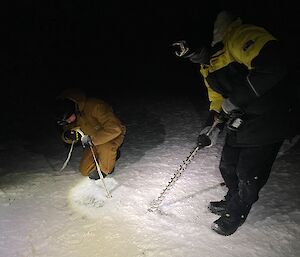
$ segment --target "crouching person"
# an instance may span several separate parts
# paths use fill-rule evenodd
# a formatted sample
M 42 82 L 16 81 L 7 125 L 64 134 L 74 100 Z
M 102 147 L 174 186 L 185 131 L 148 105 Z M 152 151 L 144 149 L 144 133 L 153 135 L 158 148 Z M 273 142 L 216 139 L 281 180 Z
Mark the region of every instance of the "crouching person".
M 83 176 L 89 176 L 90 179 L 96 180 L 100 178 L 92 152 L 92 149 L 98 162 L 103 176 L 104 177 L 113 172 L 116 162 L 120 155 L 120 148 L 123 142 L 126 132 L 126 128 L 115 114 L 111 106 L 102 100 L 94 98 L 90 98 L 86 97 L 85 93 L 78 89 L 67 89 L 58 96 L 55 106 L 56 110 L 56 121 L 58 125 L 62 127 L 62 138 L 64 142 L 69 143 L 75 142 L 81 140 L 84 150 L 80 163 L 80 171 Z

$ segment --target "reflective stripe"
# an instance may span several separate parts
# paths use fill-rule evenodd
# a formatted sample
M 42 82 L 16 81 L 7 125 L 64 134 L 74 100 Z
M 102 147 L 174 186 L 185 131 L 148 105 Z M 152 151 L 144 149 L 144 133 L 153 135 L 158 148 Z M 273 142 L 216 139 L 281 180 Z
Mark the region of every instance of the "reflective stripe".
M 260 97 L 259 93 L 256 91 L 252 83 L 251 83 L 249 78 L 251 71 L 250 71 L 246 78 L 247 78 L 247 81 L 253 91 L 257 97 Z

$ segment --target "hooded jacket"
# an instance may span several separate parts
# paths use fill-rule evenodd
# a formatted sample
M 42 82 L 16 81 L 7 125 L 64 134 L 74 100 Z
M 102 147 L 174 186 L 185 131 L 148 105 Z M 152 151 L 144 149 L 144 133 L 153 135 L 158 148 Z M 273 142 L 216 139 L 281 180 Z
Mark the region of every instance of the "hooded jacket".
M 219 42 L 217 50 L 212 54 L 209 64 L 202 64 L 200 70 L 204 78 L 204 82 L 208 89 L 208 95 L 211 102 L 210 109 L 220 111 L 222 103 L 224 98 L 228 98 L 233 104 L 242 109 L 245 114 L 243 117 L 244 121 L 244 125 L 236 132 L 229 132 L 228 141 L 231 145 L 246 146 L 267 144 L 280 141 L 287 137 L 289 133 L 289 117 L 290 109 L 289 98 L 285 95 L 289 92 L 287 86 L 283 83 L 283 79 L 286 73 L 285 63 L 280 55 L 280 48 L 276 39 L 268 32 L 264 29 L 260 27 L 248 24 L 243 24 L 239 18 L 227 25 L 222 42 Z
M 76 114 L 77 118 L 75 122 L 67 125 L 64 128 L 64 130 L 70 130 L 76 128 L 80 128 L 85 135 L 89 135 L 91 137 L 92 141 L 95 146 L 99 145 L 104 144 L 116 138 L 121 134 L 125 134 L 126 130 L 125 126 L 121 122 L 116 116 L 113 111 L 112 107 L 103 101 L 99 99 L 93 98 L 87 98 L 85 94 L 81 91 L 77 89 L 68 89 L 61 93 L 59 98 L 64 99 L 68 99 L 75 102 L 76 106 Z

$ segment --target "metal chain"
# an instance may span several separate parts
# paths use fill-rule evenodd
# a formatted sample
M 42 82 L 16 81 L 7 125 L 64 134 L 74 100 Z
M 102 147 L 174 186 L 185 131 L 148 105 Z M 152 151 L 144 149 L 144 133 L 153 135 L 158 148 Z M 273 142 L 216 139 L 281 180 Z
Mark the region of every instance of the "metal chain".
M 196 154 L 199 149 L 199 146 L 198 146 L 194 148 L 194 149 L 190 154 L 179 168 L 174 174 L 174 175 L 168 183 L 167 185 L 156 200 L 152 201 L 150 208 L 147 210 L 153 212 L 158 209 L 159 206 L 163 200 L 165 198 L 166 194 L 179 178 L 186 168 L 187 166 L 192 160 Z
M 166 194 L 179 178 L 186 168 L 187 166 L 192 160 L 196 154 L 199 149 L 201 149 L 208 145 L 199 146 L 198 144 L 198 146 L 194 148 L 194 149 L 189 155 L 183 163 L 183 165 L 180 165 L 179 170 L 178 168 L 174 175 L 168 183 L 157 199 L 152 201 L 149 209 L 147 210 L 151 212 L 152 212 L 156 211 L 161 203 L 165 197 Z M 215 117 L 214 123 L 206 134 L 208 136 L 209 136 L 218 124 L 223 122 L 223 120 L 219 117 Z

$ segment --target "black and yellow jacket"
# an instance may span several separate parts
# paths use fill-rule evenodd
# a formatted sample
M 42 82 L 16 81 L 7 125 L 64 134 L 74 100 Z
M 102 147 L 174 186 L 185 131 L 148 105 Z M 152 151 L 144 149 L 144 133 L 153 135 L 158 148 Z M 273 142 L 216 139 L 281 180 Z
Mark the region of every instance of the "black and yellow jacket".
M 289 102 L 289 85 L 284 84 L 284 77 L 286 74 L 286 65 L 280 54 L 280 49 L 278 41 L 268 32 L 263 28 L 247 24 L 242 24 L 241 20 L 237 19 L 228 26 L 224 39 L 212 55 L 208 64 L 202 64 L 200 70 L 204 78 L 204 82 L 208 89 L 208 96 L 211 103 L 210 110 L 220 111 L 222 103 L 224 98 L 229 98 L 231 102 L 242 109 L 245 113 L 244 118 L 245 124 L 236 132 L 230 132 L 228 138 L 228 142 L 233 145 L 261 145 L 280 141 L 288 136 L 289 118 L 290 109 Z

